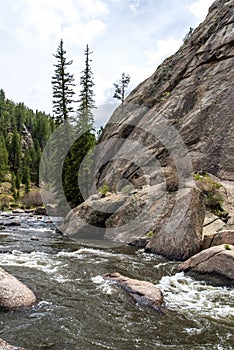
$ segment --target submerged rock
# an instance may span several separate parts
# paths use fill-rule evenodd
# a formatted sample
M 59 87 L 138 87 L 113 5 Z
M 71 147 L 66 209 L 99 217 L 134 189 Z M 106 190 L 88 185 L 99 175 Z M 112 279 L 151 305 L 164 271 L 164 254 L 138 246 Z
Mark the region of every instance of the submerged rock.
M 117 272 L 113 273 L 108 273 L 102 276 L 105 280 L 109 280 L 121 287 L 129 293 L 138 304 L 149 306 L 159 311 L 163 302 L 163 295 L 160 289 L 150 282 L 144 281 L 140 281 L 136 279 L 132 279 L 122 275 Z
M 22 307 L 29 307 L 36 303 L 36 297 L 32 291 L 25 285 L 1 268 L 0 269 L 0 308 L 9 309 L 16 309 Z
M 219 285 L 228 285 L 234 286 L 234 246 L 228 244 L 224 244 L 206 249 L 199 253 L 195 255 L 186 261 L 178 265 L 178 270 L 181 271 L 199 274 L 199 276 L 202 276 L 207 280 Z

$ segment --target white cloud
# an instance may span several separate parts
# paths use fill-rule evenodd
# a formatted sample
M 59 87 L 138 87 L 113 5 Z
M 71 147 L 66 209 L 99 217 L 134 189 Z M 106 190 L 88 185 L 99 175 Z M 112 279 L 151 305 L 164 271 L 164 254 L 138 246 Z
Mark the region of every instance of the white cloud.
M 78 22 L 72 26 L 65 26 L 61 33 L 61 37 L 65 40 L 63 41 L 67 43 L 71 46 L 73 44 L 78 42 L 80 46 L 84 47 L 83 46 L 88 43 L 92 43 L 96 39 L 100 37 L 104 34 L 106 28 L 104 22 L 99 19 L 93 19 L 89 21 L 82 24 L 83 23 L 78 23 Z
M 84 58 L 83 51 L 87 42 L 93 52 L 92 59 L 92 67 L 95 85 L 94 90 L 97 104 L 111 102 L 113 94 L 113 83 L 120 78 L 123 71 L 131 75 L 130 89 L 152 74 L 163 59 L 177 50 L 182 43 L 182 39 L 190 26 L 194 27 L 198 24 L 201 13 L 206 13 L 208 6 L 207 0 L 173 0 L 167 1 L 149 0 L 18 0 L 0 0 L 1 7 L 0 16 L 0 36 L 1 42 L 0 65 L 1 87 L 6 91 L 6 96 L 16 101 L 24 101 L 30 108 L 51 111 L 52 98 L 51 77 L 54 72 L 54 58 L 52 54 L 56 52 L 60 39 L 64 38 L 64 47 L 67 52 L 67 58 L 74 60 L 70 72 L 73 73 L 77 84 L 76 93 L 79 93 L 79 85 L 80 73 L 84 68 Z
M 159 40 L 156 45 L 156 50 L 154 51 L 146 51 L 145 53 L 148 58 L 148 63 L 155 66 L 159 65 L 163 60 L 164 59 L 170 55 L 176 52 L 182 43 L 181 39 L 170 38 L 166 40 Z
M 208 12 L 208 10 L 211 5 L 214 1 L 215 0 L 196 0 L 195 2 L 188 6 L 188 8 L 193 15 L 199 20 L 202 21 L 206 16 Z
M 132 12 L 136 13 L 138 9 L 140 6 L 140 0 L 129 0 L 129 7 Z
M 44 45 L 50 45 L 49 44 L 53 37 L 59 38 L 63 37 L 65 41 L 71 43 L 75 41 L 79 43 L 82 47 L 87 41 L 91 42 L 104 33 L 105 28 L 105 24 L 100 18 L 108 15 L 108 9 L 105 3 L 100 0 L 79 1 L 69 0 L 32 0 L 24 0 L 24 5 L 21 9 L 23 18 L 17 30 L 19 39 L 29 48 L 35 43 L 35 37 Z

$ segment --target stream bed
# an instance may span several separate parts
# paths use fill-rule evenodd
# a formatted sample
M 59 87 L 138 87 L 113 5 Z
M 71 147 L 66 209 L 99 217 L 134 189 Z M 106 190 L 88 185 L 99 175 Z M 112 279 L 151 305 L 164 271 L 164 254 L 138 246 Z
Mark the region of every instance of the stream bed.
M 8 312 L 0 311 L 0 337 L 12 344 L 34 350 L 97 350 L 101 349 L 122 350 L 138 349 L 143 350 L 229 350 L 234 349 L 234 289 L 210 286 L 175 271 L 176 264 L 161 257 L 144 253 L 145 251 L 126 246 L 106 245 L 104 241 L 100 242 L 88 241 L 73 241 L 56 233 L 56 227 L 51 218 L 24 214 L 0 213 L 1 222 L 19 221 L 20 226 L 6 226 L 0 230 L 0 266 L 30 287 L 38 296 L 38 303 L 31 309 Z M 136 305 L 122 289 L 102 279 L 102 274 L 116 271 L 128 277 L 151 281 L 163 291 L 166 308 L 173 310 L 167 316 L 147 307 Z

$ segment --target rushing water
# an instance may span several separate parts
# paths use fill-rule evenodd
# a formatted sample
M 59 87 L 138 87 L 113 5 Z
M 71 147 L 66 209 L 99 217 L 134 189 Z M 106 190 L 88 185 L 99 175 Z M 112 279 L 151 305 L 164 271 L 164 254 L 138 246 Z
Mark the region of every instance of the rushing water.
M 33 217 L 27 214 L 12 217 L 6 216 L 0 220 L 19 220 L 22 226 L 8 227 L 0 231 L 0 265 L 29 286 L 38 296 L 38 304 L 27 310 L 0 313 L 0 337 L 12 344 L 32 349 L 71 350 L 97 350 L 101 349 L 122 350 L 165 350 L 169 349 L 184 350 L 227 350 L 234 349 L 233 327 L 234 323 L 234 289 L 210 286 L 186 276 L 182 273 L 175 273 L 175 263 L 166 260 L 161 257 L 150 255 L 130 247 L 102 246 L 90 241 L 88 246 L 81 242 L 74 242 L 59 235 L 48 218 Z M 166 316 L 149 308 L 137 305 L 132 300 L 122 289 L 104 280 L 101 276 L 106 272 L 119 272 L 130 277 L 151 281 L 160 287 L 165 297 L 165 306 L 173 311 Z

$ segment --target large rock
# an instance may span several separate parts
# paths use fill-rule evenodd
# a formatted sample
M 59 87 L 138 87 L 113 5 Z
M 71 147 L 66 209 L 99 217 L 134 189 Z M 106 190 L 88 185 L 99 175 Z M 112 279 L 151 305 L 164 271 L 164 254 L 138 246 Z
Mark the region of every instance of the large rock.
M 72 236 L 73 238 L 100 239 L 104 238 L 105 232 L 106 221 L 112 214 L 116 212 L 121 205 L 128 199 L 128 196 L 124 194 L 115 194 L 114 193 L 103 197 L 100 195 L 95 195 L 91 197 L 79 206 L 73 209 L 68 215 L 65 219 L 63 224 L 58 228 L 63 234 L 68 236 Z
M 202 249 L 206 249 L 211 247 L 220 245 L 225 244 L 229 244 L 234 245 L 234 230 L 229 230 L 227 231 L 221 231 L 216 233 L 212 235 L 204 236 L 203 242 L 202 245 Z
M 193 273 L 199 273 L 199 275 L 203 275 L 207 279 L 220 285 L 234 285 L 234 246 L 230 245 L 220 245 L 202 251 L 179 265 L 178 266 L 178 270 Z
M 122 243 L 126 243 L 136 238 L 149 231 L 157 217 L 168 202 L 164 186 L 158 186 L 147 188 L 147 186 L 140 190 L 136 190 L 128 193 L 110 193 L 104 197 L 96 195 L 92 196 L 82 204 L 71 211 L 65 219 L 63 224 L 58 228 L 62 233 L 73 238 L 91 239 L 104 239 Z
M 29 307 L 36 303 L 36 297 L 32 291 L 26 286 L 14 277 L 1 268 L 0 269 L 0 307 L 6 309 L 14 309 L 22 307 Z
M 122 275 L 117 272 L 113 273 L 108 273 L 103 276 L 104 280 L 109 280 L 120 286 L 130 294 L 136 302 L 140 304 L 149 306 L 157 310 L 161 310 L 161 306 L 163 302 L 163 295 L 160 289 L 150 282 L 144 281 L 140 281 L 136 279 L 132 279 Z
M 154 235 L 151 241 L 146 246 L 146 251 L 165 256 L 166 258 L 178 260 L 185 260 L 197 253 L 201 250 L 203 221 L 205 216 L 205 208 L 203 204 L 203 197 L 201 191 L 195 187 L 184 189 L 182 194 L 177 200 L 175 207 L 170 217 L 166 217 L 164 221 L 157 227 L 156 227 Z
M 0 350 L 26 350 L 25 348 L 13 346 L 8 343 L 0 338 Z
M 233 50 L 234 30 L 233 26 L 234 16 L 234 0 L 217 0 L 211 7 L 205 21 L 197 28 L 176 53 L 164 61 L 151 76 L 130 93 L 123 105 L 116 109 L 107 124 L 96 148 L 97 152 L 94 174 L 97 175 L 94 181 L 98 188 L 107 184 L 111 192 L 123 192 L 130 184 L 137 192 L 136 197 L 140 204 L 140 211 L 137 203 L 135 214 L 136 225 L 126 226 L 126 220 L 133 216 L 133 197 L 126 199 L 113 215 L 106 214 L 100 225 L 100 214 L 92 216 L 92 224 L 99 232 L 101 224 L 107 230 L 101 233 L 111 240 L 127 241 L 140 237 L 152 229 L 157 232 L 148 249 L 174 259 L 185 259 L 198 252 L 201 247 L 200 232 L 200 224 L 203 219 L 203 208 L 196 194 L 190 206 L 183 207 L 183 198 L 186 198 L 186 188 L 191 185 L 193 172 L 207 172 L 216 176 L 223 181 L 234 181 L 234 117 L 234 107 L 232 94 L 234 81 L 234 61 Z M 145 186 L 152 188 L 153 196 L 158 192 L 155 188 L 165 185 L 167 191 L 163 196 L 169 204 L 164 206 L 161 200 L 160 190 L 154 206 L 152 201 L 149 206 L 145 205 L 143 192 Z M 83 223 L 90 220 L 90 212 L 83 203 L 80 209 L 76 209 L 66 219 L 67 227 L 69 218 L 73 222 L 70 226 L 80 227 L 80 215 L 72 215 L 76 212 L 86 210 L 88 217 L 82 216 Z M 174 226 L 176 220 L 171 219 L 175 212 L 178 223 L 181 214 L 186 221 Z M 148 216 L 141 217 L 142 210 L 148 211 Z M 165 228 L 164 224 L 168 219 L 170 223 Z M 160 236 L 161 243 L 156 243 Z M 95 206 L 94 198 L 91 206 Z M 163 209 L 160 214 L 158 209 Z

